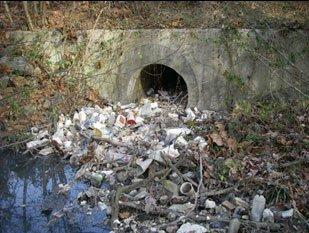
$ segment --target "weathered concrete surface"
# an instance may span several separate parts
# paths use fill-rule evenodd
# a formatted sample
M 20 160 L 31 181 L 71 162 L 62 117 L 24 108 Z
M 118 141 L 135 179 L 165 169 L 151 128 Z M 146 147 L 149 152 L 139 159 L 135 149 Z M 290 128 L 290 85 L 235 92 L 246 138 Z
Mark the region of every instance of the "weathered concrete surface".
M 65 59 L 71 59 L 70 64 L 82 64 L 81 72 L 91 86 L 98 90 L 101 96 L 110 100 L 125 103 L 136 101 L 143 96 L 140 77 L 141 70 L 146 66 L 152 64 L 163 64 L 173 69 L 182 76 L 188 87 L 188 105 L 204 109 L 220 110 L 236 100 L 267 94 L 284 86 L 280 78 L 292 76 L 286 70 L 302 72 L 303 77 L 308 78 L 309 61 L 308 56 L 308 31 L 301 30 L 284 32 L 271 30 L 267 31 L 257 31 L 259 36 L 252 30 L 225 31 L 220 29 L 205 29 L 201 30 L 195 29 L 168 29 L 164 30 L 117 30 L 113 31 L 101 30 L 78 32 L 76 41 L 67 41 L 61 31 L 31 33 L 27 32 L 17 32 L 9 34 L 14 41 L 30 41 L 29 46 L 35 41 L 36 49 L 40 50 L 50 66 L 51 72 L 63 69 Z M 275 56 L 282 57 L 281 62 L 285 67 L 269 67 L 269 61 Z M 267 40 L 274 41 L 280 50 L 276 51 L 266 46 L 267 43 L 261 42 L 260 35 Z M 280 52 L 288 56 L 293 53 L 293 64 L 292 69 L 289 63 Z M 79 50 L 83 56 L 77 56 Z

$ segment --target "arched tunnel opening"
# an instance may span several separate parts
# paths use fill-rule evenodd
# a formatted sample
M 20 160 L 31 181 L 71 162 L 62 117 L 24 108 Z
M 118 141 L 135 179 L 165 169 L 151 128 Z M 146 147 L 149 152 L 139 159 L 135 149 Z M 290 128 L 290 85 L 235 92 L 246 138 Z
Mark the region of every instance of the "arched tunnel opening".
M 173 101 L 175 103 L 187 105 L 188 99 L 188 92 L 186 83 L 182 77 L 173 69 L 167 66 L 160 64 L 152 64 L 143 68 L 140 75 L 141 82 L 144 94 L 147 96 L 157 96 L 161 100 Z

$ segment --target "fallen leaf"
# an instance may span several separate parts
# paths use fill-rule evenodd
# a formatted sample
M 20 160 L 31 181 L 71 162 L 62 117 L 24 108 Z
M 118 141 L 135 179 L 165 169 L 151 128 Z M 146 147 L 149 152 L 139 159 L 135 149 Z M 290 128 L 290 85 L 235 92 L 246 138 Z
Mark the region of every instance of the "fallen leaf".
M 223 144 L 224 144 L 222 139 L 220 135 L 217 133 L 212 133 L 209 135 L 213 142 L 215 143 L 219 146 L 223 146 Z
M 126 219 L 130 217 L 130 213 L 127 211 L 123 212 L 121 212 L 119 213 L 119 217 L 122 219 Z
M 98 95 L 93 91 L 89 91 L 87 94 L 87 100 L 91 101 L 95 103 L 98 102 Z
M 232 138 L 228 138 L 226 142 L 227 142 L 228 148 L 234 151 L 238 150 L 237 149 L 237 144 L 236 140 Z

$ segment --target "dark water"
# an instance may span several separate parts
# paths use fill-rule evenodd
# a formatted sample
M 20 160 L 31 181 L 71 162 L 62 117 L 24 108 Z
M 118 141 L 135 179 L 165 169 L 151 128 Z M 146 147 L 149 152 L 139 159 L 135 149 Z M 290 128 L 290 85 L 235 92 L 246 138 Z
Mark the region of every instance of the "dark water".
M 55 232 L 60 233 L 64 232 L 71 233 L 86 232 L 84 233 L 97 232 L 109 232 L 109 228 L 102 223 L 106 218 L 105 212 L 96 207 L 90 212 L 81 208 L 76 201 L 76 197 L 80 192 L 88 189 L 89 185 L 80 182 L 78 183 L 74 181 L 75 170 L 68 165 L 65 165 L 58 156 L 35 158 L 24 155 L 7 151 L 0 151 L 0 233 L 34 233 Z M 59 184 L 66 184 L 69 182 L 73 183 L 67 195 L 57 194 L 56 190 Z M 57 218 L 52 217 L 57 211 L 61 211 L 61 217 Z

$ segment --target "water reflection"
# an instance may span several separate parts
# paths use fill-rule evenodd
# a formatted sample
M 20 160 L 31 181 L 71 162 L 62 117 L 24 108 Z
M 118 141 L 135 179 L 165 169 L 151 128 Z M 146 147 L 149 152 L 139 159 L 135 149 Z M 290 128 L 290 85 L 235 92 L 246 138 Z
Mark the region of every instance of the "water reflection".
M 31 157 L 8 151 L 0 151 L 0 232 L 7 233 L 22 232 L 26 233 L 39 232 L 100 232 L 110 232 L 102 222 L 106 218 L 105 213 L 98 209 L 94 209 L 91 214 L 87 214 L 75 202 L 78 193 L 87 189 L 88 185 L 81 183 L 74 183 L 74 179 L 75 171 L 68 165 L 64 165 L 59 158 L 55 156 L 35 159 Z M 55 188 L 60 184 L 65 184 L 69 182 L 73 183 L 68 195 L 59 195 L 55 192 Z M 69 210 L 60 218 L 52 224 L 47 224 L 51 219 L 51 215 L 56 212 L 64 208 Z M 49 211 L 42 211 L 43 210 L 51 210 Z

